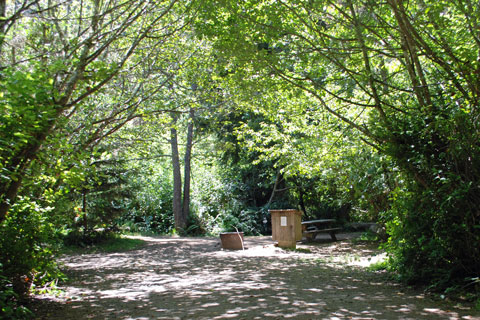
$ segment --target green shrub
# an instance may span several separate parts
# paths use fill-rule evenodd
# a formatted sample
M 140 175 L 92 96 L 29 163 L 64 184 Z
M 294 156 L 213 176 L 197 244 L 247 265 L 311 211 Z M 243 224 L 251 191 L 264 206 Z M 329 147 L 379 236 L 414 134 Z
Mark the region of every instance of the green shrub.
M 49 222 L 47 218 L 49 210 L 41 207 L 36 203 L 27 198 L 20 198 L 11 208 L 6 219 L 0 225 L 0 263 L 3 267 L 3 275 L 12 284 L 12 288 L 21 300 L 28 292 L 32 283 L 41 285 L 61 275 L 54 260 L 54 251 L 57 240 L 53 224 Z
M 237 212 L 231 212 L 223 216 L 221 222 L 221 227 L 223 231 L 231 232 L 236 231 L 236 229 L 245 233 L 245 235 L 260 235 L 262 232 L 262 219 L 263 215 L 262 212 L 262 208 L 248 208 L 250 209 L 241 210 Z
M 457 189 L 454 196 L 441 198 L 450 200 L 439 201 L 431 191 L 396 191 L 393 208 L 387 213 L 391 216 L 386 217 L 387 232 L 391 235 L 386 247 L 392 257 L 393 268 L 398 271 L 401 279 L 409 283 L 428 285 L 431 289 L 443 290 L 456 284 L 462 286 L 465 280 L 478 275 L 480 262 L 479 252 L 480 244 L 480 238 L 475 227 L 466 221 L 472 218 L 473 212 L 462 205 L 469 194 L 468 190 L 463 194 Z
M 63 237 L 63 241 L 66 246 L 70 246 L 85 247 L 98 244 L 114 237 L 114 232 L 110 230 L 86 230 L 86 231 L 79 229 L 72 229 Z
M 128 228 L 130 232 L 153 233 L 159 233 L 166 234 L 172 232 L 174 225 L 174 218 L 172 212 L 172 205 L 173 189 L 169 171 L 162 168 L 144 168 L 143 175 L 133 175 L 129 177 L 129 187 L 132 191 L 129 200 L 125 199 L 125 212 L 119 220 L 119 224 Z

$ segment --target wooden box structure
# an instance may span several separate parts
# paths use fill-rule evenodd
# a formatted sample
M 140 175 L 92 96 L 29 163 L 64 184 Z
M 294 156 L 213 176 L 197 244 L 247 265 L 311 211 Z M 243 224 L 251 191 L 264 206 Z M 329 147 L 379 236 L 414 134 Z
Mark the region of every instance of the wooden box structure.
M 268 210 L 271 215 L 272 229 L 272 239 L 278 242 L 278 247 L 289 248 L 296 248 L 296 242 L 302 240 L 302 229 L 301 220 L 302 212 L 298 210 L 292 209 L 284 209 L 280 210 Z
M 236 250 L 240 250 L 244 249 L 243 240 L 244 242 L 244 236 L 243 232 L 222 232 L 224 233 L 220 233 L 220 237 L 221 243 L 223 249 Z

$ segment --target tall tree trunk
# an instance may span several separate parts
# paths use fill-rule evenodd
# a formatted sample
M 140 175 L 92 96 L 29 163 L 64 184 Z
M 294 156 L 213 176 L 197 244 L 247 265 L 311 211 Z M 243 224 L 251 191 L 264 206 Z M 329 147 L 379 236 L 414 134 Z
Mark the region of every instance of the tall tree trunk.
M 182 211 L 182 198 L 181 179 L 180 162 L 178 148 L 178 136 L 176 128 L 177 115 L 172 115 L 173 120 L 171 130 L 171 143 L 172 155 L 173 177 L 173 201 L 172 206 L 175 222 L 175 227 L 178 231 L 183 231 L 186 227 L 186 221 L 183 216 Z
M 88 224 L 86 206 L 86 197 L 87 191 L 85 188 L 82 193 L 82 204 L 83 222 L 83 233 L 86 234 L 88 229 Z
M 191 155 L 193 144 L 194 115 L 194 110 L 195 109 L 191 108 L 189 113 L 190 117 L 187 129 L 187 137 L 185 153 L 184 160 L 184 184 L 183 199 L 182 214 L 182 218 L 186 221 L 188 221 L 189 212 L 190 208 L 189 203 L 190 205 L 190 194 L 191 160 Z

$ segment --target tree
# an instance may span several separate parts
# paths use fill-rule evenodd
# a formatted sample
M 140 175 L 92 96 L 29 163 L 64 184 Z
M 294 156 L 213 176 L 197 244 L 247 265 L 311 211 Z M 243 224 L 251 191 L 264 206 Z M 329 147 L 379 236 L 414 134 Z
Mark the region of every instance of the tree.
M 2 75 L 1 131 L 4 138 L 0 155 L 2 172 L 0 192 L 0 221 L 4 220 L 9 207 L 14 203 L 17 194 L 28 168 L 51 133 L 60 129 L 63 121 L 84 108 L 83 104 L 89 97 L 98 92 L 123 69 L 132 55 L 146 37 L 161 38 L 171 36 L 182 23 L 171 13 L 178 8 L 176 1 L 164 2 L 126 1 L 59 2 L 25 1 L 20 8 L 15 8 L 14 4 L 5 6 L 4 0 L 0 9 L 10 14 L 2 23 L 2 37 L 4 54 L 1 62 L 3 66 Z M 13 36 L 23 35 L 26 37 L 25 46 L 18 48 L 13 47 Z M 6 50 L 5 44 L 9 44 L 12 50 Z M 188 4 L 184 7 L 178 11 L 188 10 Z M 170 27 L 162 30 L 161 25 Z M 35 93 L 29 96 L 27 92 Z M 28 11 L 28 15 L 21 14 Z
M 172 115 L 171 137 L 170 139 L 172 154 L 173 180 L 173 214 L 175 218 L 175 225 L 177 230 L 186 230 L 190 213 L 190 191 L 191 169 L 192 152 L 194 133 L 194 108 L 191 106 L 189 113 L 189 117 L 187 121 L 187 128 L 184 157 L 183 162 L 184 166 L 183 193 L 182 192 L 182 184 L 181 167 L 178 144 L 177 121 L 177 114 Z
M 176 115 L 173 115 L 171 131 L 171 139 L 170 141 L 171 145 L 172 157 L 173 179 L 173 202 L 172 204 L 173 214 L 175 218 L 175 225 L 178 230 L 185 230 L 187 225 L 187 216 L 184 216 L 184 213 L 182 205 L 182 188 L 181 167 L 178 148 L 178 136 L 176 127 Z
M 189 119 L 187 127 L 186 143 L 185 147 L 184 168 L 184 181 L 183 196 L 182 211 L 182 215 L 185 219 L 189 217 L 190 211 L 191 175 L 192 150 L 193 146 L 194 132 L 194 119 L 195 109 L 190 107 L 189 114 Z
M 0 219 L 2 276 L 7 276 L 19 294 L 23 294 L 31 282 L 25 283 L 25 279 L 32 279 L 40 273 L 45 275 L 44 279 L 35 279 L 40 283 L 57 276 L 52 249 L 58 229 L 69 225 L 75 200 L 68 196 L 69 192 L 80 194 L 89 187 L 88 174 L 92 171 L 90 166 L 101 158 L 100 142 L 120 129 L 132 120 L 142 116 L 140 107 L 157 91 L 147 85 L 139 84 L 139 72 L 149 70 L 145 65 L 149 58 L 164 53 L 169 42 L 187 22 L 194 2 L 121 0 L 103 1 L 26 1 L 0 2 L 0 140 Z M 91 221 L 104 218 L 98 211 Z M 161 87 L 164 76 L 156 87 Z
M 159 72 L 168 74 L 165 85 L 158 89 L 157 96 L 151 99 L 161 105 L 167 106 L 170 117 L 170 133 L 169 142 L 171 149 L 173 176 L 173 194 L 172 207 L 175 220 L 175 227 L 178 231 L 185 232 L 190 221 L 190 200 L 192 162 L 195 139 L 200 137 L 196 131 L 196 119 L 198 115 L 215 109 L 218 94 L 215 90 L 215 82 L 212 78 L 212 58 L 209 53 L 210 49 L 209 44 L 196 38 L 190 29 L 186 28 L 181 34 L 181 39 L 172 47 L 166 63 L 175 67 Z M 184 139 L 179 138 L 180 129 L 186 131 Z M 183 165 L 183 180 L 182 177 L 182 163 Z M 183 159 L 179 156 L 183 152 Z

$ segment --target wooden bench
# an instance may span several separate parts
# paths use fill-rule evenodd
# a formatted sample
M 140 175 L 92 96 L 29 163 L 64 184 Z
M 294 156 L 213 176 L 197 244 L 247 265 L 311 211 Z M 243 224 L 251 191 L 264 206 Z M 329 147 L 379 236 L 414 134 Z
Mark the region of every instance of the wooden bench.
M 320 220 L 302 221 L 302 235 L 305 236 L 307 242 L 313 241 L 318 233 L 329 233 L 333 241 L 337 241 L 335 233 L 341 230 L 341 228 L 329 226 L 337 221 L 334 219 L 318 219 Z

